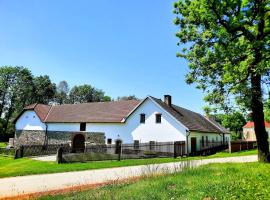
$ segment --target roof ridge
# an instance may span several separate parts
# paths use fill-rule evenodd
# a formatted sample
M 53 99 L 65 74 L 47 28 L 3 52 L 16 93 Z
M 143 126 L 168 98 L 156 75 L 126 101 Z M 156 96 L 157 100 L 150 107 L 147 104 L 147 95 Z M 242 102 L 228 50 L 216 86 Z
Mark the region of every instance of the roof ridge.
M 44 120 L 45 123 L 47 119 L 51 110 L 53 106 L 54 105 L 50 105 L 50 108 Z

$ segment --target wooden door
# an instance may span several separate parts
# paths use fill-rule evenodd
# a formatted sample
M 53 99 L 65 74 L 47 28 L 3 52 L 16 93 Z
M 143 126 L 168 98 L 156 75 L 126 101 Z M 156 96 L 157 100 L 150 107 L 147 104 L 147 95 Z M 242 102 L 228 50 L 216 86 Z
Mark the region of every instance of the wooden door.
M 73 141 L 73 152 L 84 152 L 85 148 L 85 139 L 84 135 L 80 134 L 78 134 L 74 136 Z
M 191 153 L 192 155 L 196 155 L 196 148 L 197 144 L 196 143 L 196 137 L 192 137 L 191 140 Z

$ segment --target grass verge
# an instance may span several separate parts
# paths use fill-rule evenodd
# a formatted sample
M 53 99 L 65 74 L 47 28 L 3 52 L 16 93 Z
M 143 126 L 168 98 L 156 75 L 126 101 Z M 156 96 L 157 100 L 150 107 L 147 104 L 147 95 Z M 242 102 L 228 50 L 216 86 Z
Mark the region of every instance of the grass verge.
M 8 145 L 7 144 L 6 142 L 0 142 L 0 148 L 4 148 Z
M 20 176 L 37 174 L 56 173 L 61 172 L 76 171 L 96 169 L 108 168 L 130 166 L 143 165 L 165 163 L 172 162 L 176 162 L 188 160 L 196 160 L 212 158 L 228 157 L 237 156 L 253 155 L 257 154 L 257 150 L 249 150 L 251 151 L 246 151 L 234 153 L 222 152 L 209 156 L 205 156 L 182 158 L 162 158 L 140 159 L 133 159 L 117 161 L 113 160 L 114 161 L 98 161 L 82 163 L 78 163 L 58 164 L 55 162 L 49 162 L 39 161 L 33 160 L 29 158 L 23 158 L 14 160 L 12 157 L 2 156 L 0 154 L 0 178 L 7 177 Z
M 269 182 L 270 178 L 270 171 L 269 164 L 255 163 L 245 163 L 237 164 L 228 163 L 224 164 L 212 164 L 200 167 L 196 169 L 190 169 L 183 172 L 170 175 L 148 178 L 132 183 L 115 184 L 96 189 L 86 191 L 74 192 L 61 195 L 47 196 L 41 197 L 42 200 L 83 199 L 147 199 L 202 199 L 206 200 L 223 199 L 242 199 L 246 200 L 261 199 L 270 199 L 270 186 Z

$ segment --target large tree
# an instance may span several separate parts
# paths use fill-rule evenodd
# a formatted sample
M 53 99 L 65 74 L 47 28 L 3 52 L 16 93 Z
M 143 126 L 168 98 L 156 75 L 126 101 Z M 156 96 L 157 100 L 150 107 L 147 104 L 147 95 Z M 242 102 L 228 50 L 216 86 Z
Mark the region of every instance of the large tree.
M 109 101 L 112 99 L 108 96 L 105 96 L 103 91 L 95 88 L 90 85 L 85 84 L 83 85 L 75 86 L 70 90 L 69 97 L 69 102 L 72 103 L 81 103 L 94 102 L 98 102 Z
M 138 98 L 134 95 L 130 95 L 128 96 L 122 96 L 117 98 L 118 102 L 120 100 L 139 100 L 139 98 Z
M 185 44 L 179 56 L 186 58 L 189 62 L 190 71 L 187 75 L 187 84 L 196 83 L 198 88 L 202 89 L 208 94 L 206 100 L 211 104 L 220 105 L 220 108 L 226 109 L 235 103 L 244 106 L 252 112 L 252 116 L 255 126 L 255 130 L 258 146 L 258 153 L 259 161 L 265 162 L 269 162 L 269 152 L 268 135 L 265 129 L 264 123 L 263 100 L 263 83 L 268 81 L 269 77 L 270 55 L 270 4 L 269 0 L 198 0 L 180 0 L 174 4 L 174 11 L 176 15 L 175 24 L 181 29 L 176 34 L 179 39 L 179 44 Z
M 50 79 L 48 75 L 43 75 L 45 76 L 41 76 L 35 77 L 33 81 L 34 85 L 34 90 L 35 94 L 34 99 L 35 99 L 35 103 L 40 103 L 47 104 L 52 103 L 56 94 L 56 85 Z
M 11 122 L 16 116 L 22 110 L 24 106 L 32 102 L 33 90 L 33 78 L 31 72 L 27 68 L 19 67 L 15 67 L 5 66 L 0 68 L 0 102 L 1 134 L 5 134 L 14 130 L 13 126 Z M 8 129 L 13 129 L 9 132 Z
M 62 81 L 57 85 L 56 102 L 60 104 L 66 103 L 68 102 L 68 98 L 69 88 L 67 81 L 63 80 L 65 81 Z

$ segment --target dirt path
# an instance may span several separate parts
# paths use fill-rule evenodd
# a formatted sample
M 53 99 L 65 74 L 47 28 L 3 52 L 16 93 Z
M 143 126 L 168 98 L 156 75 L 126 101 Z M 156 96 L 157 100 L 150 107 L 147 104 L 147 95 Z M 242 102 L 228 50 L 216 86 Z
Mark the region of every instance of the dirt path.
M 92 185 L 100 184 L 112 181 L 116 181 L 148 175 L 177 172 L 182 170 L 185 168 L 196 167 L 207 164 L 211 163 L 242 162 L 253 162 L 257 161 L 257 154 L 252 156 L 231 157 L 223 158 L 218 158 L 199 160 L 185 161 L 170 163 L 159 164 L 143 165 L 139 166 L 123 167 L 103 169 L 61 173 L 47 174 L 26 176 L 5 178 L 0 179 L 0 198 L 9 197 L 13 197 L 21 195 L 59 190 L 86 185 Z

